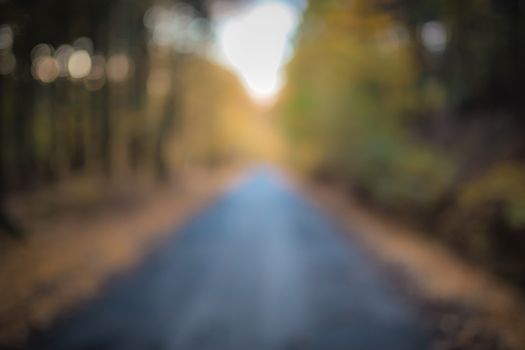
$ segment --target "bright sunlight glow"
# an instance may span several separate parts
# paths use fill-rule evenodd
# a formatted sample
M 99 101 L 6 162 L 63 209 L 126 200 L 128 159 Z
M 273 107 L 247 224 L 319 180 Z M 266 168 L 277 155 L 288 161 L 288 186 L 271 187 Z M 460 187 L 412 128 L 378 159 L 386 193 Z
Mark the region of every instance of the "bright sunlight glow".
M 298 9 L 283 2 L 271 1 L 267 2 L 255 2 L 238 12 L 223 18 L 218 21 L 216 29 L 218 44 L 218 55 L 220 60 L 236 72 L 252 97 L 258 101 L 265 102 L 272 100 L 278 94 L 284 83 L 283 66 L 291 56 L 293 49 L 291 41 L 292 37 L 295 32 L 300 20 L 300 14 Z

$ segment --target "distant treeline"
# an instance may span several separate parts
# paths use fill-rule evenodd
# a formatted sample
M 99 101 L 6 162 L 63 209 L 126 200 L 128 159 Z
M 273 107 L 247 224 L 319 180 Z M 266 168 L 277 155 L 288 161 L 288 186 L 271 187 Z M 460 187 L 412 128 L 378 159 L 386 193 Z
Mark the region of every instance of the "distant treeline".
M 519 0 L 418 1 L 400 0 L 311 1 L 297 41 L 297 54 L 288 66 L 289 84 L 278 106 L 291 144 L 290 161 L 319 178 L 341 181 L 355 194 L 386 211 L 418 223 L 474 260 L 525 286 L 525 100 L 522 93 L 525 80 L 525 5 Z

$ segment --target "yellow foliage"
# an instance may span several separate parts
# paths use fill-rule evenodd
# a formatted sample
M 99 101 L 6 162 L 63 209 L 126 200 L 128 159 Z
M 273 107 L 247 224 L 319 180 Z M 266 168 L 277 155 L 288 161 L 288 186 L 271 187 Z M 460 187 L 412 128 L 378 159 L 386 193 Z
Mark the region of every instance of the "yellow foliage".
M 493 167 L 483 176 L 476 180 L 467 184 L 460 194 L 459 201 L 461 208 L 468 212 L 473 212 L 481 210 L 484 206 L 491 205 L 498 205 L 502 207 L 503 213 L 507 223 L 511 227 L 515 229 L 525 229 L 525 166 L 521 164 L 511 163 L 503 163 Z

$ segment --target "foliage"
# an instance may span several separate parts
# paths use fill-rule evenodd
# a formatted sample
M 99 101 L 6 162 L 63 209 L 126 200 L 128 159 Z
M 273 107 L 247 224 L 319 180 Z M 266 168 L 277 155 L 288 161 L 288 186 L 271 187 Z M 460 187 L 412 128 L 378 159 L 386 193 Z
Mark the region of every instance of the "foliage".
M 524 9 L 515 1 L 493 2 L 488 0 L 411 2 L 400 0 L 368 1 L 311 1 L 298 37 L 296 55 L 288 66 L 289 84 L 279 103 L 282 126 L 289 137 L 291 162 L 311 173 L 321 173 L 344 181 L 377 205 L 421 223 L 433 223 L 434 232 L 453 243 L 460 242 L 462 249 L 486 262 L 501 252 L 509 252 L 505 260 L 524 265 L 517 253 L 500 245 L 504 241 L 525 249 L 525 241 L 515 235 L 524 228 L 525 209 L 523 191 L 524 183 L 522 125 L 523 101 L 517 94 L 523 81 L 523 69 L 518 61 L 524 57 L 519 33 Z M 498 138 L 490 128 L 496 117 L 510 122 L 498 130 Z M 466 138 L 473 134 L 486 139 Z M 478 135 L 476 129 L 489 130 Z
M 525 172 L 525 166 L 521 164 L 504 163 L 494 166 L 489 172 L 467 184 L 461 191 L 459 195 L 459 204 L 463 211 L 470 212 L 479 212 L 490 205 L 498 207 L 503 217 L 504 222 L 512 229 L 520 230 L 525 230 L 525 183 L 523 180 Z M 491 215 L 486 215 L 489 219 Z M 491 213 L 494 215 L 499 213 Z

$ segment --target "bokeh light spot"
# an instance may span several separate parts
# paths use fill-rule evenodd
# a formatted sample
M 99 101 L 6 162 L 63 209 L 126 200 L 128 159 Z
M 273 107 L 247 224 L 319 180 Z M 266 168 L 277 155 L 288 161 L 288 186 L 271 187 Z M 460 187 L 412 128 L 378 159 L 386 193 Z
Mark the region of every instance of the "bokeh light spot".
M 68 70 L 71 77 L 75 79 L 81 79 L 85 77 L 90 73 L 92 65 L 92 61 L 90 55 L 87 51 L 83 50 L 78 50 L 73 53 L 70 57 L 68 61 Z
M 33 77 L 43 83 L 50 83 L 56 80 L 59 74 L 59 66 L 57 62 L 53 57 L 49 56 L 41 56 L 33 61 L 32 70 Z
M 107 64 L 107 74 L 108 78 L 111 82 L 118 83 L 126 81 L 132 73 L 133 65 L 131 60 L 126 54 L 120 53 L 119 54 L 115 54 L 109 57 Z

